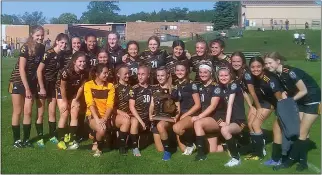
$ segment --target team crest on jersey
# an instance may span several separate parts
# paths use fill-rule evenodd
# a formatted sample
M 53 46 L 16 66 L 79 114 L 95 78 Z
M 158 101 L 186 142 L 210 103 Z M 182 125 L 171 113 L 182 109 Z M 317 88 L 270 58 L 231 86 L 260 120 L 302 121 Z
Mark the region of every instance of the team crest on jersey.
M 235 90 L 237 87 L 236 83 L 233 83 L 231 86 L 231 90 Z
M 251 75 L 249 73 L 245 73 L 245 79 L 247 80 L 251 80 Z
M 217 87 L 216 89 L 215 87 L 214 93 L 216 94 L 220 94 L 221 91 L 219 87 Z
M 125 92 L 127 90 L 124 88 L 120 91 Z
M 292 79 L 296 79 L 296 75 L 295 72 L 291 71 L 289 74 Z
M 270 82 L 270 86 L 273 90 L 275 87 L 275 83 L 274 82 Z
M 47 58 L 47 53 L 45 53 L 43 57 L 43 60 L 46 60 Z
M 130 89 L 129 94 L 132 98 L 134 95 L 134 94 L 133 90 L 131 90 Z
M 25 50 L 25 46 L 22 46 L 20 51 L 22 52 L 20 53 L 25 53 L 26 49 Z
M 197 85 L 196 84 L 192 84 L 192 88 L 193 90 L 197 90 Z

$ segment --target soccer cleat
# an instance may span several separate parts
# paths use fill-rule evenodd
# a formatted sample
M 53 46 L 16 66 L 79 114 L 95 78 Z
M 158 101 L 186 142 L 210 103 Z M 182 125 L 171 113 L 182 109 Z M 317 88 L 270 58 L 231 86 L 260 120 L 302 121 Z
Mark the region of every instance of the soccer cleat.
M 134 148 L 132 151 L 134 156 L 136 157 L 140 157 L 141 155 L 141 154 L 138 148 Z
M 163 161 L 167 161 L 171 159 L 171 153 L 167 151 L 164 151 L 163 158 L 162 159 Z
M 14 142 L 13 147 L 18 148 L 24 148 L 23 142 L 20 140 L 18 140 Z
M 276 166 L 281 164 L 281 160 L 280 160 L 276 162 L 272 159 L 270 159 L 265 162 L 264 163 L 265 166 Z
M 37 141 L 37 143 L 38 147 L 42 148 L 46 147 L 45 146 L 43 139 L 41 139 Z
M 263 141 L 264 144 L 263 149 L 263 156 L 266 156 L 267 152 L 265 146 L 266 142 L 264 138 Z
M 64 141 L 66 143 L 70 142 L 70 132 L 69 134 L 65 134 Z
M 294 165 L 295 161 L 291 159 L 289 159 L 279 165 L 274 166 L 273 169 L 275 171 L 277 171 L 281 169 L 284 169 L 292 167 Z
M 124 147 L 120 147 L 119 150 L 120 155 L 122 155 L 126 156 L 127 154 L 127 149 Z
M 59 141 L 58 140 L 54 135 L 54 137 L 50 138 L 50 142 L 54 144 L 58 144 Z
M 296 168 L 297 173 L 298 172 L 301 172 L 307 169 L 308 169 L 308 165 L 306 164 L 299 163 Z
M 57 145 L 58 148 L 64 150 L 68 149 L 67 148 L 66 143 L 64 141 L 60 141 Z
M 100 157 L 102 155 L 102 151 L 101 151 L 97 149 L 93 155 L 95 157 Z
M 195 161 L 202 161 L 207 159 L 207 157 L 204 153 L 203 155 L 197 154 L 195 158 Z
M 69 145 L 67 149 L 70 150 L 75 150 L 79 148 L 79 144 L 74 140 L 74 141 L 69 143 Z
M 185 149 L 184 153 L 181 155 L 191 155 L 196 149 L 196 147 L 194 143 L 193 146 L 189 147 L 187 146 Z
M 241 164 L 241 160 L 239 159 L 233 158 L 223 166 L 228 167 L 232 167 L 237 166 Z
M 23 142 L 23 146 L 26 148 L 29 148 L 27 147 L 32 148 L 35 146 L 31 145 L 33 144 L 29 142 L 31 141 L 27 140 Z
M 253 155 L 249 157 L 245 157 L 244 160 L 262 160 L 262 158 L 258 156 Z

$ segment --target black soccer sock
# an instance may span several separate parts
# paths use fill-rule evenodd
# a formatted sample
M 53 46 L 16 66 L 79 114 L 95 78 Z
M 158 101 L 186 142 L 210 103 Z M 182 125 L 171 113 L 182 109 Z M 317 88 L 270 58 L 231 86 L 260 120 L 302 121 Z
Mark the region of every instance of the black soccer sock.
M 71 142 L 75 141 L 76 139 L 77 126 L 70 126 L 69 128 L 69 132 L 71 136 L 70 141 Z
M 170 145 L 169 147 L 170 144 L 169 139 L 163 140 L 161 138 L 161 141 L 165 151 L 169 152 L 169 151 Z
M 64 128 L 59 128 L 59 126 L 57 130 L 58 134 L 58 140 L 60 141 L 64 141 L 64 138 L 66 133 L 66 129 Z
M 255 139 L 256 137 L 252 131 L 250 134 L 251 151 L 251 153 L 254 154 L 256 150 L 256 146 Z
M 20 140 L 20 125 L 16 126 L 12 125 L 12 129 L 14 142 L 17 142 L 15 141 Z
M 36 124 L 38 123 L 35 124 L 36 128 L 37 135 L 39 140 L 42 139 L 43 139 L 43 124 L 42 123 L 40 124 Z
M 187 129 L 183 135 L 185 141 L 185 145 L 189 147 L 192 147 L 193 146 L 194 138 L 194 134 L 192 129 Z
M 23 141 L 25 141 L 29 140 L 30 136 L 31 126 L 31 124 L 23 124 L 23 133 L 24 131 L 23 135 L 24 135 Z
M 232 137 L 233 138 L 231 138 L 228 140 L 226 140 L 226 143 L 231 156 L 231 157 L 239 160 L 240 158 L 238 151 L 236 140 Z
M 125 147 L 126 145 L 126 139 L 128 135 L 128 133 L 120 131 L 119 132 L 119 146 L 121 147 Z
M 206 139 L 205 136 L 196 136 L 196 143 L 197 147 L 198 155 L 205 155 L 205 143 Z
M 98 148 L 97 146 L 98 150 L 102 151 L 104 143 L 103 139 L 102 141 L 97 141 L 97 142 Z
M 131 140 L 132 140 L 132 144 L 133 148 L 138 148 L 138 141 L 139 135 L 137 134 L 130 134 Z
M 254 135 L 255 149 L 255 155 L 261 157 L 263 157 L 263 151 L 264 145 L 263 134 L 256 134 Z
M 299 159 L 299 155 L 301 142 L 299 139 L 297 140 L 293 143 L 292 148 L 290 152 L 289 157 L 290 159 L 298 161 L 297 160 Z
M 84 137 L 85 133 L 84 135 L 85 128 L 85 124 L 84 117 L 85 119 L 85 114 L 79 114 L 78 117 L 78 123 L 77 127 L 78 125 L 77 131 L 76 133 L 77 137 Z
M 282 155 L 282 148 L 281 144 L 273 143 L 272 148 L 272 161 L 273 159 L 276 163 L 277 162 L 281 159 Z
M 49 134 L 50 138 L 54 137 L 55 136 L 56 128 L 56 122 L 49 122 L 51 121 L 48 122 L 49 128 Z
M 299 163 L 302 164 L 307 165 L 307 157 L 308 147 L 308 143 L 307 141 L 308 139 L 304 140 L 299 140 Z

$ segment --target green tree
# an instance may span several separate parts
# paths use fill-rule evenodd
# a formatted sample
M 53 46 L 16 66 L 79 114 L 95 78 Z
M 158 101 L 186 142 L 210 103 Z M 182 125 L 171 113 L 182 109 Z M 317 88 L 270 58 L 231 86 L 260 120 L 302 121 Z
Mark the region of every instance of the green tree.
M 44 13 L 37 11 L 35 11 L 31 13 L 26 12 L 21 16 L 22 22 L 23 24 L 28 25 L 32 25 L 30 26 L 37 25 L 42 25 L 46 23 L 46 19 L 43 14 Z
M 233 25 L 237 25 L 238 23 L 238 12 L 240 4 L 240 2 L 226 1 L 218 1 L 214 6 L 214 11 L 215 9 L 213 21 L 214 25 L 214 30 L 217 30 L 228 29 Z
M 58 18 L 59 23 L 62 24 L 73 24 L 78 23 L 77 16 L 75 14 L 69 13 L 65 13 L 61 14 Z
M 81 23 L 103 24 L 104 24 L 107 22 L 114 22 L 115 18 L 119 17 L 118 16 L 117 12 L 121 10 L 120 9 L 116 3 L 119 3 L 116 1 L 91 1 L 87 7 L 88 10 L 85 12 L 83 12 L 81 19 L 80 18 Z
M 23 24 L 22 23 L 21 19 L 17 16 L 15 15 L 10 15 L 5 14 L 1 15 L 1 20 L 2 24 L 17 25 Z

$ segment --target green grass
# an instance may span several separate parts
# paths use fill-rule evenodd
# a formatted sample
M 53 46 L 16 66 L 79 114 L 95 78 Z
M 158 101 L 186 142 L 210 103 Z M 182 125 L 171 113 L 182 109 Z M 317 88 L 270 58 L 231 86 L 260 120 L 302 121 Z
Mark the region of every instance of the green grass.
M 83 173 L 97 174 L 100 173 L 108 174 L 121 173 L 133 173 L 137 174 L 148 173 L 178 173 L 182 174 L 187 173 L 209 174 L 218 173 L 228 173 L 249 174 L 253 173 L 260 174 L 276 173 L 271 168 L 263 166 L 260 161 L 243 161 L 241 166 L 233 168 L 226 168 L 222 165 L 229 160 L 228 154 L 224 153 L 209 154 L 207 161 L 197 162 L 193 162 L 194 156 L 183 156 L 178 152 L 173 155 L 171 161 L 165 162 L 161 161 L 162 153 L 157 152 L 152 144 L 142 151 L 142 157 L 133 157 L 129 151 L 129 156 L 120 156 L 116 150 L 110 152 L 106 152 L 99 158 L 94 158 L 89 149 L 82 149 L 74 151 L 64 151 L 58 150 L 52 143 L 47 143 L 45 149 L 13 149 L 12 144 L 11 117 L 12 109 L 11 98 L 7 91 L 9 78 L 16 59 L 6 59 L 2 60 L 2 90 L 1 127 L 2 129 L 1 136 L 2 160 L 1 158 L 2 169 L 2 173 L 8 173 L 12 174 L 23 173 Z M 248 51 L 259 51 L 263 52 L 274 51 L 279 51 L 289 60 L 288 64 L 302 68 L 315 78 L 320 85 L 321 74 L 320 69 L 320 62 L 307 62 L 303 61 L 305 57 L 305 47 L 293 44 L 292 41 L 293 32 L 281 31 L 267 31 L 263 32 L 247 31 L 241 39 L 228 40 L 226 51 L 233 51 L 237 50 Z M 309 163 L 321 169 L 321 143 L 320 138 L 321 132 L 320 117 L 313 126 L 310 135 L 311 140 L 315 142 L 316 148 L 309 151 Z M 321 48 L 320 37 L 321 39 L 320 31 L 310 31 L 306 33 L 307 37 L 307 41 L 313 51 L 317 52 Z M 266 129 L 271 130 L 272 123 L 274 118 L 273 114 L 265 123 L 263 127 Z M 278 173 L 295 173 L 295 166 L 289 169 L 278 171 Z M 186 45 L 191 53 L 194 49 L 194 42 L 187 42 Z M 271 144 L 267 144 L 268 155 L 265 160 L 269 159 L 271 152 Z M 304 172 L 312 174 L 317 172 L 311 168 Z M 37 136 L 33 125 L 31 136 Z M 81 145 L 83 146 L 90 144 L 90 140 Z M 48 131 L 46 121 L 44 131 Z M 141 48 L 147 47 L 142 43 Z M 266 40 L 267 44 L 262 43 Z

